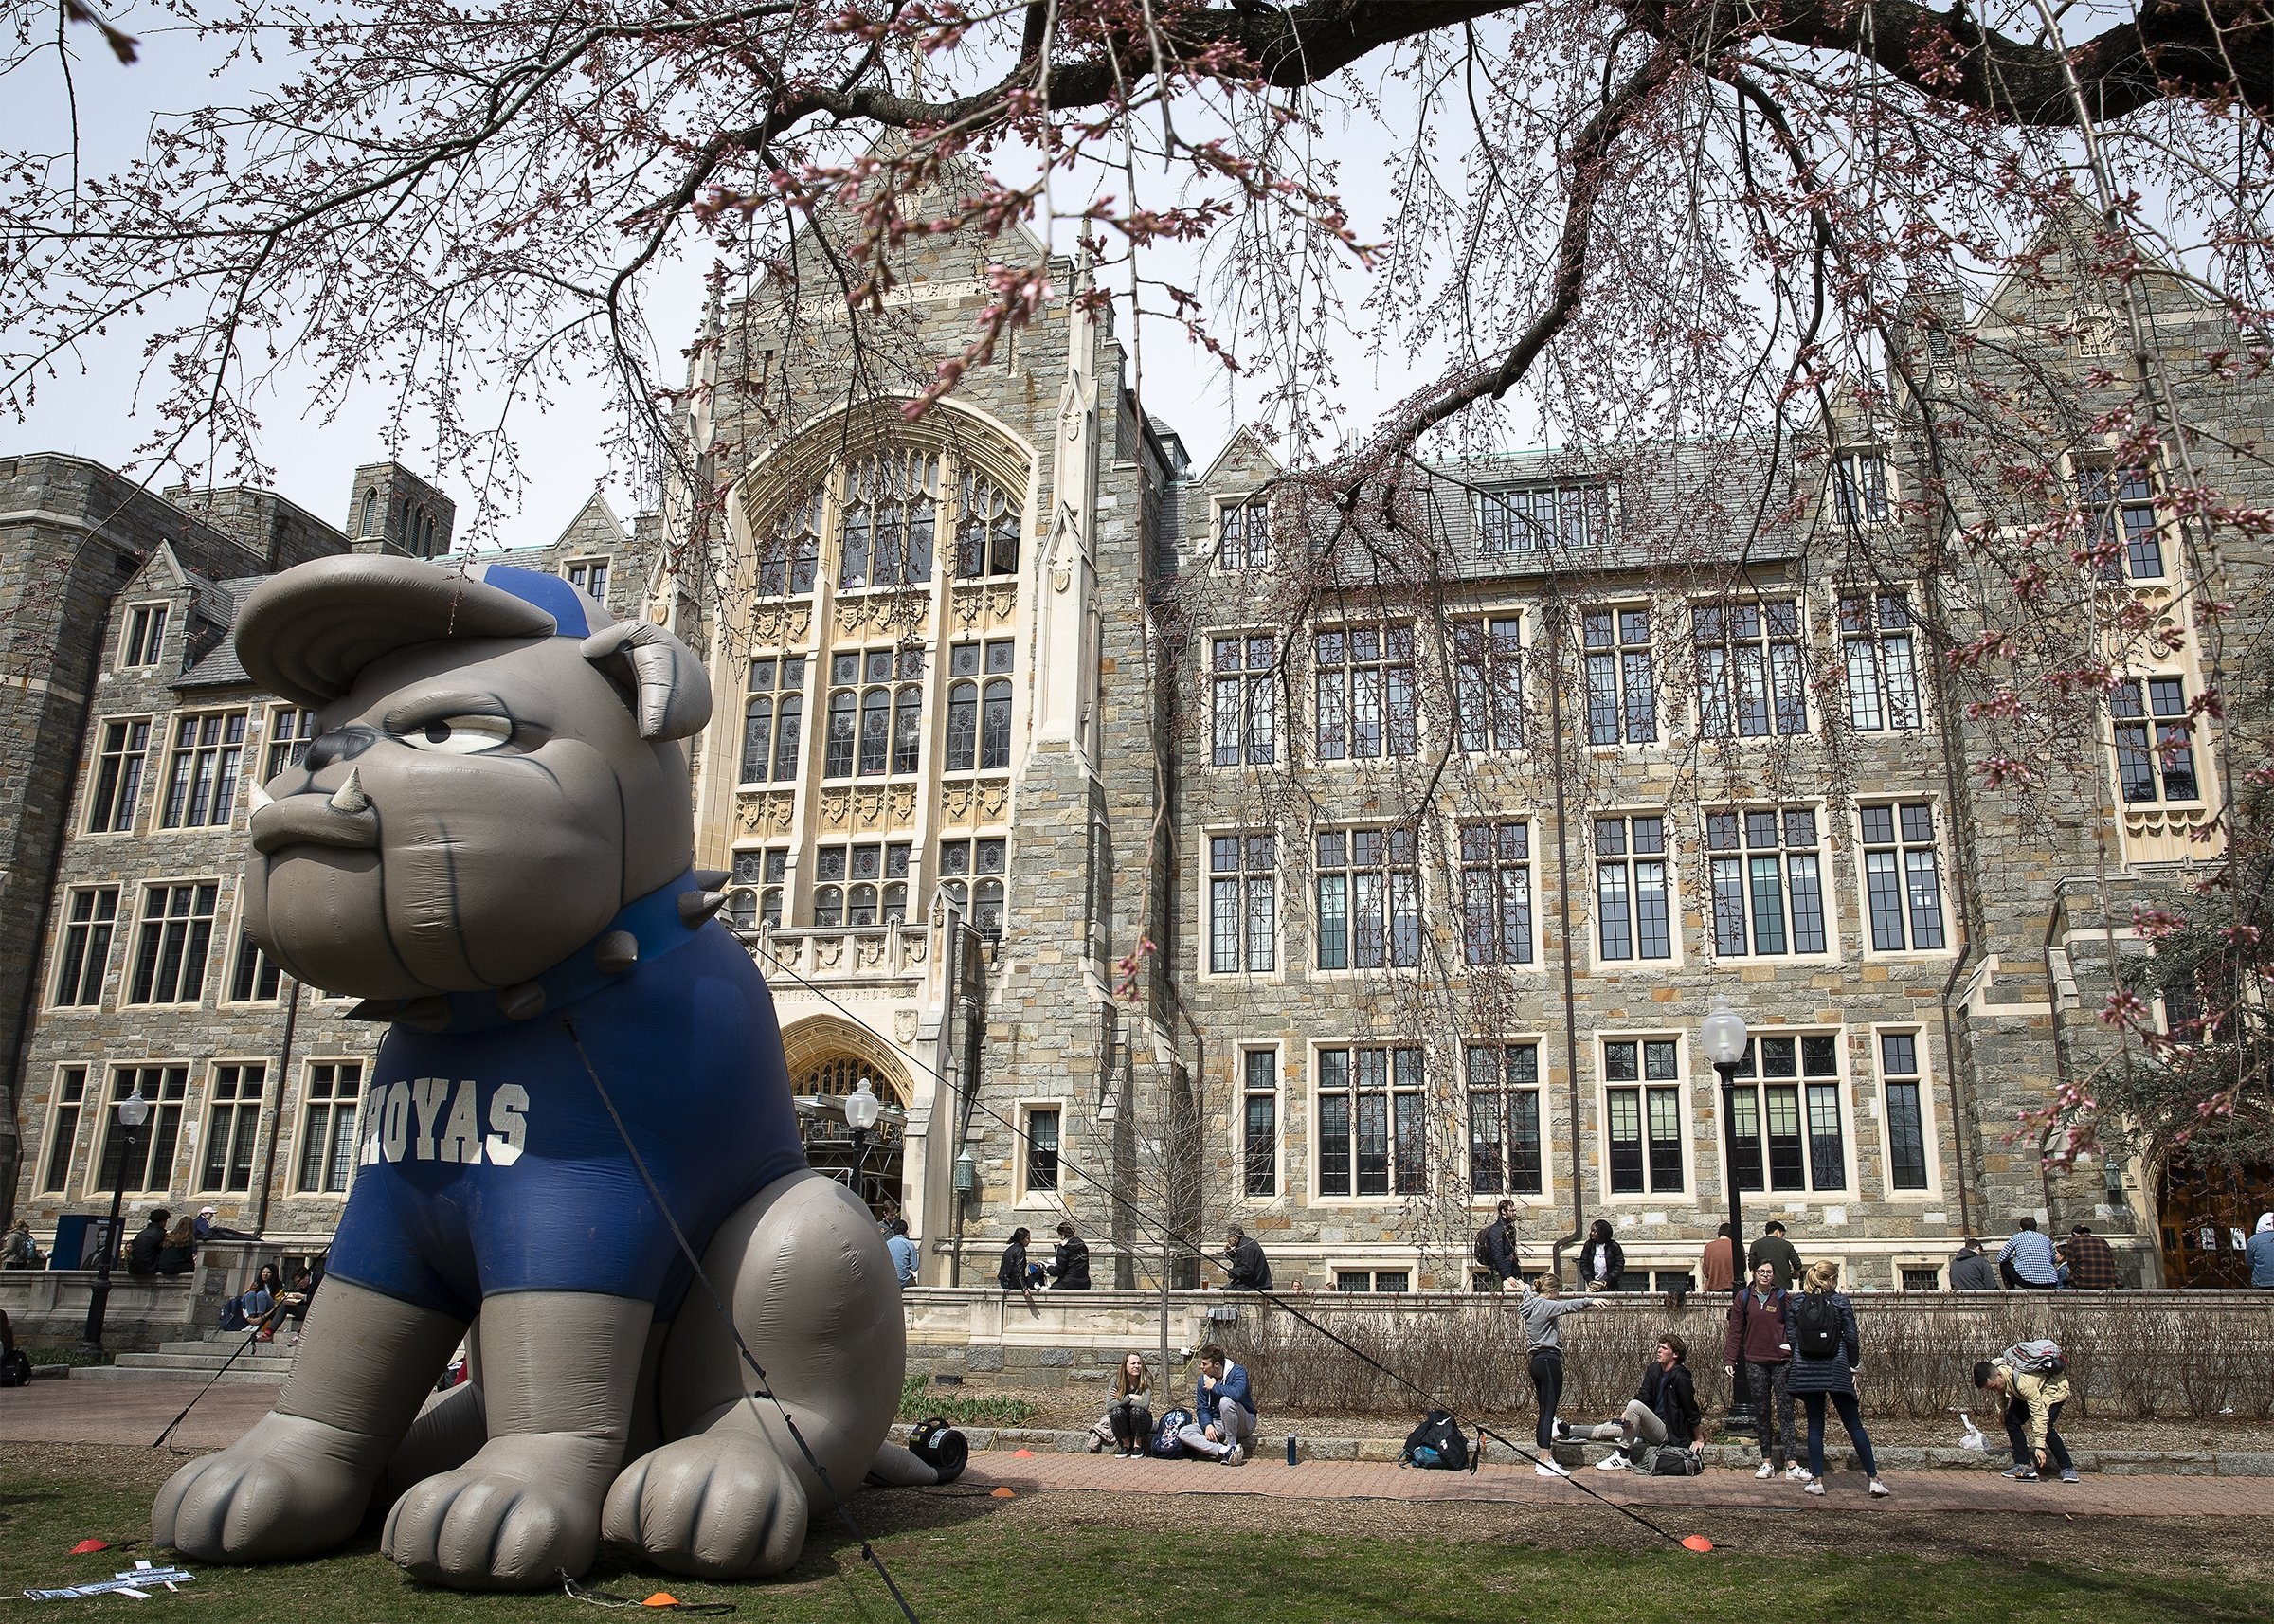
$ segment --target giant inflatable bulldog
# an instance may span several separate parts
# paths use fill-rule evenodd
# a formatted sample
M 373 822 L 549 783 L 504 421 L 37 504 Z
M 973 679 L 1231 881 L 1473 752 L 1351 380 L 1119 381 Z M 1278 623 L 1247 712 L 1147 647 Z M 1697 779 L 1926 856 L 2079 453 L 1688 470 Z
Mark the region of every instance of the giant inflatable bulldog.
M 875 1223 L 845 1187 L 805 1169 L 769 993 L 693 873 L 687 739 L 709 718 L 709 684 L 690 651 L 662 627 L 613 619 L 559 578 L 494 565 L 459 573 L 411 559 L 348 555 L 288 569 L 250 595 L 235 632 L 242 663 L 264 687 L 318 713 L 307 758 L 257 794 L 244 896 L 245 929 L 289 972 L 389 1023 L 365 1098 L 355 1180 L 294 1369 L 274 1411 L 234 1446 L 184 1466 L 156 1497 L 153 1542 L 211 1561 L 258 1561 L 315 1554 L 346 1539 L 383 1494 L 386 1553 L 420 1579 L 476 1590 L 543 1586 L 586 1571 L 604 1534 L 672 1571 L 719 1578 L 779 1573 L 798 1558 L 810 1510 L 828 1497 L 773 1404 L 756 1397 L 718 1306 L 692 1282 L 681 1234 L 838 1493 L 850 1494 L 872 1467 L 901 1481 L 931 1481 L 930 1470 L 884 1445 L 906 1355 L 898 1289 Z M 440 1369 L 476 1321 L 478 1382 L 421 1415 Z

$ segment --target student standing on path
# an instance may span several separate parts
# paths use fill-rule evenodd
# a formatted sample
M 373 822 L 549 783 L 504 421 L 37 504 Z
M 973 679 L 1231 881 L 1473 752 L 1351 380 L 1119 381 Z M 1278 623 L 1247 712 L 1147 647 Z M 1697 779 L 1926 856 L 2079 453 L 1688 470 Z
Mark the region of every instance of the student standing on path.
M 1556 1437 L 1556 1416 L 1563 1382 L 1563 1367 L 1558 1323 L 1562 1316 L 1594 1308 L 1594 1297 L 1562 1298 L 1560 1275 L 1545 1272 L 1537 1277 L 1534 1290 L 1525 1295 L 1517 1309 L 1525 1328 L 1528 1356 L 1528 1374 L 1534 1389 L 1537 1412 L 1536 1439 L 1542 1457 L 1535 1467 L 1536 1476 L 1567 1477 L 1571 1474 L 1548 1455 Z
M 1716 1238 L 1707 1242 L 1702 1251 L 1699 1269 L 1700 1289 L 1709 1294 L 1730 1295 L 1736 1287 L 1736 1243 L 1730 1224 L 1724 1221 L 1719 1227 Z
M 1786 1237 L 1785 1224 L 1772 1218 L 1765 1223 L 1762 1235 L 1753 1243 L 1748 1255 L 1748 1270 L 1756 1270 L 1765 1262 L 1773 1266 L 1776 1272 L 1775 1284 L 1780 1291 L 1791 1292 L 1802 1271 L 1802 1261 L 1796 1250 Z
M 2042 1472 L 2057 1469 L 2061 1482 L 2076 1485 L 2080 1479 L 2056 1425 L 2060 1412 L 2072 1392 L 2065 1370 L 2039 1372 L 2022 1368 L 2008 1356 L 1976 1363 L 1974 1374 L 1976 1386 L 2003 1398 L 2003 1418 L 2014 1464 L 2000 1474 L 2014 1481 L 2038 1481 Z
M 1835 1290 L 1839 1266 L 1821 1260 L 1807 1269 L 1804 1296 L 1788 1298 L 1786 1338 L 1794 1351 L 1789 1385 L 1806 1410 L 1809 1477 L 1804 1491 L 1815 1495 L 1825 1494 L 1823 1450 L 1826 1401 L 1829 1398 L 1868 1474 L 1870 1495 L 1885 1498 L 1890 1492 L 1878 1476 L 1874 1454 L 1857 1405 L 1852 1373 L 1860 1363 L 1860 1338 L 1850 1300 Z
M 2246 1247 L 2246 1256 L 2250 1268 L 2250 1284 L 2253 1289 L 2274 1290 L 2274 1211 L 2259 1216 L 2254 1231 Z
M 1764 1480 L 1781 1474 L 1795 1481 L 1805 1481 L 1808 1475 L 1796 1459 L 1796 1408 L 1789 1381 L 1791 1351 L 1785 1326 L 1788 1293 L 1776 1288 L 1774 1266 L 1765 1262 L 1754 1271 L 1751 1285 L 1730 1314 L 1724 1352 L 1725 1373 L 1731 1376 L 1756 1419 L 1763 1458 L 1755 1477 Z

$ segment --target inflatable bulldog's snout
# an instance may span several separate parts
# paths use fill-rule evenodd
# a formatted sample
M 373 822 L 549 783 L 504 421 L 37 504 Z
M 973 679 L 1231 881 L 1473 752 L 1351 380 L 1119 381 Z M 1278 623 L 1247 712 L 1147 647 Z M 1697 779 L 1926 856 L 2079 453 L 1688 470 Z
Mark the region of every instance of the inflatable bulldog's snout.
M 389 1556 L 423 1579 L 469 1588 L 531 1588 L 585 1571 L 604 1535 L 677 1572 L 721 1578 L 777 1573 L 797 1560 L 810 1507 L 877 1470 L 898 1481 L 929 1481 L 929 1470 L 884 1444 L 905 1364 L 898 1288 L 874 1220 L 847 1189 L 804 1169 L 770 996 L 749 956 L 712 917 L 719 899 L 688 870 L 693 840 L 685 740 L 709 719 L 710 687 L 693 654 L 664 628 L 613 619 L 558 578 L 496 565 L 460 572 L 408 559 L 352 555 L 298 566 L 255 590 L 236 627 L 240 658 L 257 681 L 318 715 L 307 757 L 256 795 L 244 900 L 247 931 L 292 974 L 389 1023 L 363 1102 L 354 1182 L 292 1376 L 274 1412 L 233 1447 L 182 1468 L 153 1507 L 154 1542 L 208 1561 L 254 1561 L 314 1554 L 349 1537 L 380 1494 Z M 479 1380 L 421 1414 L 437 1373 L 473 1325 Z M 732 1330 L 749 1344 L 815 1459 L 746 1382 Z M 694 1271 L 676 1223 L 735 1321 L 686 1294 Z

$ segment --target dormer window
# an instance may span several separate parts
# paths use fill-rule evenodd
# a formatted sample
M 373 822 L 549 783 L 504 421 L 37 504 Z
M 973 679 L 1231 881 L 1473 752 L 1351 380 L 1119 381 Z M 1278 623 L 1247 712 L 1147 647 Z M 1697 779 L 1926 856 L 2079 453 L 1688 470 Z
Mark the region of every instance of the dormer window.
M 1487 556 L 1504 556 L 1543 551 L 1552 547 L 1584 547 L 1613 540 L 1609 487 L 1598 481 L 1569 481 L 1479 493 L 1476 519 L 1479 550 Z
M 138 669 L 159 665 L 170 607 L 165 602 L 134 605 L 129 613 L 126 634 L 121 645 L 119 663 L 121 669 Z
M 1840 455 L 1833 463 L 1833 488 L 1839 522 L 1845 526 L 1886 522 L 1890 513 L 1885 459 L 1878 451 L 1851 451 Z

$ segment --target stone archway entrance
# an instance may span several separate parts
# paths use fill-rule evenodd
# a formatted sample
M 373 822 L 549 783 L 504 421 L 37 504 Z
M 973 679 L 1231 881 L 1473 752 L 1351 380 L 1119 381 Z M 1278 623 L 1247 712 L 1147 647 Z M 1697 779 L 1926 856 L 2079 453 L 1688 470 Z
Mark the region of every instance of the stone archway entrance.
M 2259 1215 L 2274 1209 L 2274 1164 L 2253 1163 L 2238 1169 L 2207 1169 L 2168 1163 L 2158 1180 L 2158 1220 L 2165 1281 L 2171 1287 L 2241 1289 L 2249 1286 L 2249 1271 L 2242 1249 Z
M 838 1017 L 819 1014 L 797 1022 L 783 1033 L 785 1061 L 809 1165 L 853 1189 L 882 1221 L 900 1212 L 908 1200 L 903 1184 L 903 1134 L 911 1090 L 904 1063 L 884 1041 L 866 1029 Z M 840 1103 L 865 1076 L 886 1110 L 875 1128 L 857 1142 L 845 1121 Z

